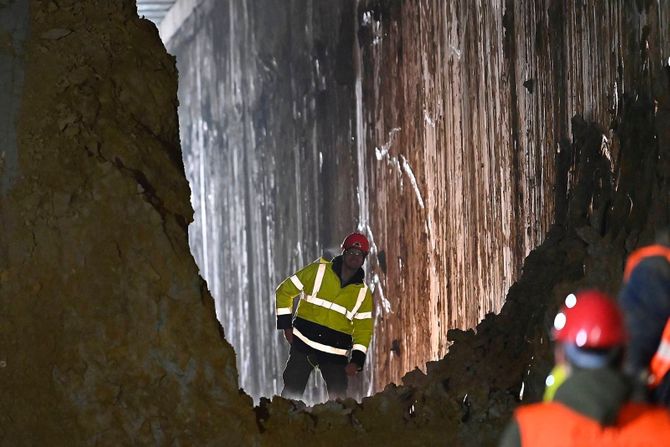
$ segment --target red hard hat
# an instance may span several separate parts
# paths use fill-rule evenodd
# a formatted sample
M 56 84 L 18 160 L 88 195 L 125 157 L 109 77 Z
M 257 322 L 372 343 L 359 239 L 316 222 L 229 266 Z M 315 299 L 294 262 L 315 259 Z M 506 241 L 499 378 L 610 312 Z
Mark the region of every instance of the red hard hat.
M 369 242 L 367 238 L 363 234 L 355 232 L 348 235 L 343 241 L 341 247 L 344 251 L 350 248 L 356 248 L 362 251 L 367 254 L 369 251 Z
M 595 290 L 586 290 L 567 296 L 565 304 L 556 316 L 554 323 L 553 335 L 555 340 L 565 343 L 571 343 L 581 348 L 609 348 L 622 345 L 626 339 L 623 319 L 620 311 L 613 298 L 602 292 Z

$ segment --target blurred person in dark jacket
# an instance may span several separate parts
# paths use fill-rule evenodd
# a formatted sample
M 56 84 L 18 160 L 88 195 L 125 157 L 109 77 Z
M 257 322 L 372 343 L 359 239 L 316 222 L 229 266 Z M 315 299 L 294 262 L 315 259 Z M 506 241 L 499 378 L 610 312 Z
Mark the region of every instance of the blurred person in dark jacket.
M 619 296 L 619 302 L 623 312 L 629 337 L 629 344 L 624 369 L 634 380 L 636 387 L 636 394 L 639 398 L 670 407 L 670 240 L 667 230 L 662 230 L 655 244 L 643 247 L 635 251 L 628 257 L 624 273 L 624 281 Z

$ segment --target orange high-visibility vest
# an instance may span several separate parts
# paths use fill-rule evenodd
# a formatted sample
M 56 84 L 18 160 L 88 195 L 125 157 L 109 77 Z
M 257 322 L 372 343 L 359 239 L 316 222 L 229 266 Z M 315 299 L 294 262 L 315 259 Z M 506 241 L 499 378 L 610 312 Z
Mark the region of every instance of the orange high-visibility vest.
M 648 385 L 651 389 L 657 387 L 662 381 L 664 377 L 670 370 L 670 315 L 663 331 L 660 342 L 656 352 L 652 358 L 649 367 L 649 372 Z M 670 247 L 658 244 L 642 247 L 635 251 L 628 257 L 625 268 L 624 275 L 624 281 L 628 281 L 633 271 L 641 261 L 650 257 L 664 257 L 670 264 Z
M 667 409 L 644 404 L 629 403 L 623 406 L 618 416 L 616 425 L 605 427 L 560 403 L 551 402 L 522 406 L 515 411 L 515 418 L 518 423 L 522 447 L 572 447 L 581 446 L 586 447 L 611 446 L 670 446 L 670 413 Z

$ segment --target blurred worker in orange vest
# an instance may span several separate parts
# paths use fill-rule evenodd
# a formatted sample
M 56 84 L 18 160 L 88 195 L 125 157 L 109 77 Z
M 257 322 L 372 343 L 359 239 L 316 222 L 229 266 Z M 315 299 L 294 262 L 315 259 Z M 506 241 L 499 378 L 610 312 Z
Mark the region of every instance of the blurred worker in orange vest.
M 649 401 L 670 407 L 670 331 L 670 247 L 666 231 L 659 239 L 659 243 L 641 248 L 633 252 L 628 258 L 624 273 L 624 283 L 619 295 L 619 300 L 624 316 L 630 339 L 624 369 L 634 380 L 638 394 L 644 394 Z
M 525 447 L 538 446 L 548 447 L 633 445 L 638 446 L 651 446 L 670 445 L 670 413 L 664 408 L 630 401 L 631 384 L 627 377 L 620 371 L 626 337 L 623 319 L 614 299 L 598 291 L 589 290 L 569 295 L 554 321 L 553 337 L 556 342 L 555 355 L 557 364 L 564 365 L 567 371 L 567 378 L 556 391 L 553 401 L 523 406 L 517 409 L 500 442 L 502 447 L 521 446 Z

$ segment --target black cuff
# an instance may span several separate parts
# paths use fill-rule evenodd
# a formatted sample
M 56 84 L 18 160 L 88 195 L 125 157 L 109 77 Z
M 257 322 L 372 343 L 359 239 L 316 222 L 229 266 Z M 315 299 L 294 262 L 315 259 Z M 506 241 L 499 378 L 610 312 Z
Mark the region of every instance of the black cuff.
M 277 329 L 280 330 L 292 328 L 292 315 L 288 314 L 284 314 L 286 315 L 281 315 L 277 317 Z
M 359 371 L 362 370 L 364 364 L 366 359 L 366 354 L 358 350 L 352 350 L 351 358 L 351 362 L 356 364 L 358 367 Z

